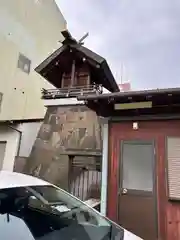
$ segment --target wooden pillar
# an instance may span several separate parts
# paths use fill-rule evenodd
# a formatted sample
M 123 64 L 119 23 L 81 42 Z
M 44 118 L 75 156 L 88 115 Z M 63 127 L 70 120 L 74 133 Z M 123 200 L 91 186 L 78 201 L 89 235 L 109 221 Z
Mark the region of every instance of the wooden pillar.
M 75 82 L 75 60 L 73 60 L 72 64 L 71 77 L 71 87 L 74 86 Z
M 105 121 L 103 124 L 103 129 L 102 127 L 103 135 L 103 140 L 102 157 L 102 171 L 101 188 L 101 207 L 100 211 L 102 215 L 106 216 L 107 214 L 107 204 L 108 198 L 107 194 L 108 182 L 108 147 L 109 127 L 108 121 L 106 118 Z
M 90 74 L 88 70 L 88 75 L 87 84 L 85 85 L 90 86 L 91 83 Z
M 69 164 L 68 179 L 68 191 L 71 192 L 71 178 L 73 167 L 73 161 L 75 157 L 74 155 L 68 155 L 69 160 Z

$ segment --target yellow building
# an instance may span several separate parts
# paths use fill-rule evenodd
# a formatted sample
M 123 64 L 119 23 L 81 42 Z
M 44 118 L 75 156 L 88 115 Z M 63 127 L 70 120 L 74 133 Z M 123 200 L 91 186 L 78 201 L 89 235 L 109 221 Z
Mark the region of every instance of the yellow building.
M 62 14 L 56 4 L 54 0 L 0 0 L 0 47 L 1 51 L 0 58 L 0 142 L 0 169 L 13 170 L 15 157 L 27 157 L 30 152 L 45 113 L 45 109 L 41 97 L 41 88 L 51 88 L 51 85 L 35 72 L 34 68 L 56 49 L 60 47 L 63 37 L 60 32 L 66 29 L 66 22 Z M 35 120 L 40 122 L 31 122 Z
M 35 73 L 34 68 L 51 53 L 60 46 L 62 38 L 61 31 L 66 28 L 66 21 L 58 8 L 54 0 L 4 0 L 0 0 L 0 47 L 1 51 L 0 58 L 0 94 L 1 100 L 0 121 L 7 120 L 39 119 L 44 117 L 44 110 L 43 103 L 41 100 L 41 88 L 51 86 L 45 80 Z

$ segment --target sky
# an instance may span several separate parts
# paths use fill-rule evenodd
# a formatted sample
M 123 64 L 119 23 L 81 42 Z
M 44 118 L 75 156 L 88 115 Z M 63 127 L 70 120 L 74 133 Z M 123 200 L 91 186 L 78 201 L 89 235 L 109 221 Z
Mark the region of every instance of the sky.
M 57 3 L 67 22 L 68 29 L 74 37 L 78 40 L 88 31 L 89 35 L 85 42 L 85 46 L 98 53 L 106 59 L 110 67 L 117 82 L 120 83 L 122 65 L 123 63 L 123 81 L 130 81 L 133 89 L 148 89 L 157 88 L 178 87 L 180 84 L 180 0 L 67 0 L 56 0 Z

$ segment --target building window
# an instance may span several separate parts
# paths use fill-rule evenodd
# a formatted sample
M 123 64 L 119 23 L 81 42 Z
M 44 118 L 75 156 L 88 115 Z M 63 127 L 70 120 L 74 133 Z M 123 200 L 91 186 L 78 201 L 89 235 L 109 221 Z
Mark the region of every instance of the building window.
M 168 137 L 167 140 L 167 170 L 168 188 L 168 195 L 169 199 L 174 200 L 180 200 L 180 137 Z
M 140 141 L 123 141 L 122 144 L 122 172 L 120 180 L 122 183 L 122 188 L 130 190 L 142 191 L 151 192 L 153 191 L 153 168 L 154 154 L 154 150 L 153 152 L 154 147 L 152 142 Z
M 31 63 L 31 59 L 30 61 L 27 57 L 20 53 L 19 55 L 18 64 L 18 68 L 22 70 L 24 72 L 28 74 L 30 73 Z

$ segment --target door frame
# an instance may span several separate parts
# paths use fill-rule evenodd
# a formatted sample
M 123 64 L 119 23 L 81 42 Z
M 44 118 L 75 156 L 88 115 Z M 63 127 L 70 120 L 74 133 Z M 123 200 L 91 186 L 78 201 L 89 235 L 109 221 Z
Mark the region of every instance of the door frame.
M 138 143 L 143 144 L 151 143 L 153 148 L 153 156 L 154 156 L 152 160 L 153 173 L 152 178 L 153 176 L 153 194 L 154 204 L 155 224 L 157 239 L 159 234 L 158 217 L 158 208 L 157 189 L 157 163 L 157 158 L 156 147 L 156 143 L 155 139 L 144 139 L 144 140 L 141 138 L 132 138 L 130 139 L 125 139 L 127 140 L 121 139 L 119 139 L 119 141 L 120 149 L 119 147 L 120 152 L 118 160 L 118 164 L 117 183 L 118 190 L 117 195 L 118 200 L 117 203 L 117 219 L 119 222 L 120 216 L 119 217 L 120 210 L 121 194 L 122 196 L 120 189 L 122 188 L 123 164 L 123 160 L 122 162 L 123 156 L 123 144 L 127 142 Z M 139 193 L 133 193 L 133 190 L 130 192 L 134 195 L 140 195 L 138 194 L 142 192 L 140 189 Z

